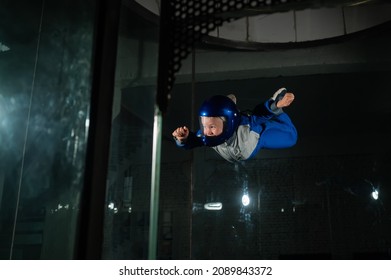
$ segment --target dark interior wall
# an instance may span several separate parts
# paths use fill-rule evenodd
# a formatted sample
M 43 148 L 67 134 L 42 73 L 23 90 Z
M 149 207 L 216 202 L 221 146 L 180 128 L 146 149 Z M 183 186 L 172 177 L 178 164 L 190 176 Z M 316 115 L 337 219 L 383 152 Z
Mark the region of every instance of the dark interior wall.
M 191 106 L 195 108 L 194 115 L 197 115 L 197 108 L 205 98 L 214 94 L 222 94 L 235 93 L 238 100 L 238 107 L 242 110 L 252 109 L 255 105 L 269 98 L 279 87 L 285 87 L 295 94 L 295 100 L 291 107 L 285 109 L 297 127 L 299 135 L 299 142 L 293 151 L 287 151 L 301 156 L 306 155 L 321 155 L 375 152 L 385 153 L 388 148 L 385 144 L 390 132 L 388 123 L 391 119 L 391 109 L 389 103 L 391 98 L 388 87 L 388 82 L 391 72 L 384 71 L 366 72 L 283 77 L 240 80 L 230 80 L 219 82 L 196 83 L 194 106 L 190 98 L 190 89 L 188 85 L 177 85 L 173 94 L 172 109 L 165 123 L 168 132 L 183 124 L 191 126 Z M 283 153 L 274 151 L 274 156 L 283 155 Z M 270 151 L 266 151 L 259 156 L 267 156 Z M 198 129 L 197 118 L 194 129 Z

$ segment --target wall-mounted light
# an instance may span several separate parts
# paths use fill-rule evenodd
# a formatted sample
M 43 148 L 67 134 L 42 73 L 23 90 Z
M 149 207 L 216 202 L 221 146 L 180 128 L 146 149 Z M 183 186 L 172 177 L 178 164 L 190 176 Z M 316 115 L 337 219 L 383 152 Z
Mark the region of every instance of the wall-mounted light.
M 378 200 L 379 196 L 379 194 L 378 190 L 374 188 L 371 194 L 371 196 L 374 200 Z
M 250 199 L 248 195 L 246 194 L 245 193 L 242 197 L 242 202 L 243 206 L 248 206 L 250 203 Z
M 114 202 L 110 202 L 108 205 L 108 207 L 111 211 L 112 210 L 116 207 L 115 206 Z
M 210 202 L 212 203 L 208 203 L 204 204 L 204 209 L 206 210 L 217 211 L 222 209 L 222 203 L 220 202 Z

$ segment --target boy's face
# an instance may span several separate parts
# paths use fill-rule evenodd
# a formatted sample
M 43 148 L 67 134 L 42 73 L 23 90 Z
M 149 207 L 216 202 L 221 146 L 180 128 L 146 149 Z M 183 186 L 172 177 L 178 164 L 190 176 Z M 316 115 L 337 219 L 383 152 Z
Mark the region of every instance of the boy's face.
M 224 123 L 223 124 L 223 119 L 219 117 L 201 117 L 202 130 L 204 135 L 209 136 L 216 136 L 220 135 L 223 131 Z

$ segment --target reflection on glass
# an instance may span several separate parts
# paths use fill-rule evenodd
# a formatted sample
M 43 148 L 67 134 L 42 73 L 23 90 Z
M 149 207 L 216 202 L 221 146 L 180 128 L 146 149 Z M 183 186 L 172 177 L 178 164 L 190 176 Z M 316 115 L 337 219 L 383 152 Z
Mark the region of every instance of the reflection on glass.
M 0 52 L 5 52 L 10 50 L 10 48 L 4 44 L 0 42 Z
M 151 170 L 154 98 L 156 90 L 158 27 L 156 23 L 152 22 L 133 1 L 123 1 L 121 9 L 117 56 L 116 77 L 114 95 L 110 155 L 107 183 L 106 210 L 104 224 L 104 230 L 103 259 L 146 259 L 148 255 L 148 244 Z
M 95 6 L 91 1 L 62 0 L 56 1 L 40 1 L 19 0 L 0 4 L 0 159 L 0 259 L 68 259 L 73 258 L 80 197 L 84 181 L 85 156 L 88 130 L 85 126 L 89 113 L 93 23 Z

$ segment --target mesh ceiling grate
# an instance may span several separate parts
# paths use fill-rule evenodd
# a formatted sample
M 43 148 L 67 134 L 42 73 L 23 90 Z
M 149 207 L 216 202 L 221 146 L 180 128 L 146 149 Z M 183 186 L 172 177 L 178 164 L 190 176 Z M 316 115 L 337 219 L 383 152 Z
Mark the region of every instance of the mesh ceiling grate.
M 244 16 L 246 12 L 253 13 L 261 8 L 266 9 L 273 9 L 277 6 L 285 5 L 291 2 L 303 2 L 298 0 L 199 0 L 162 0 L 161 4 L 161 27 L 164 31 L 160 33 L 163 39 L 160 42 L 161 46 L 160 55 L 164 61 L 160 58 L 159 84 L 157 101 L 161 111 L 165 112 L 175 80 L 175 74 L 180 70 L 183 60 L 190 54 L 195 43 L 200 41 L 201 37 L 209 33 L 226 22 L 234 20 Z
M 161 32 L 161 37 L 159 45 L 159 65 L 157 103 L 162 112 L 166 111 L 168 103 L 175 80 L 175 75 L 181 68 L 182 62 L 191 52 L 195 43 L 199 42 L 202 37 L 208 34 L 224 23 L 244 17 L 260 14 L 268 14 L 276 12 L 281 12 L 294 9 L 298 10 L 307 8 L 332 7 L 336 5 L 348 5 L 359 4 L 363 2 L 358 0 L 249 0 L 161 0 L 160 26 Z

